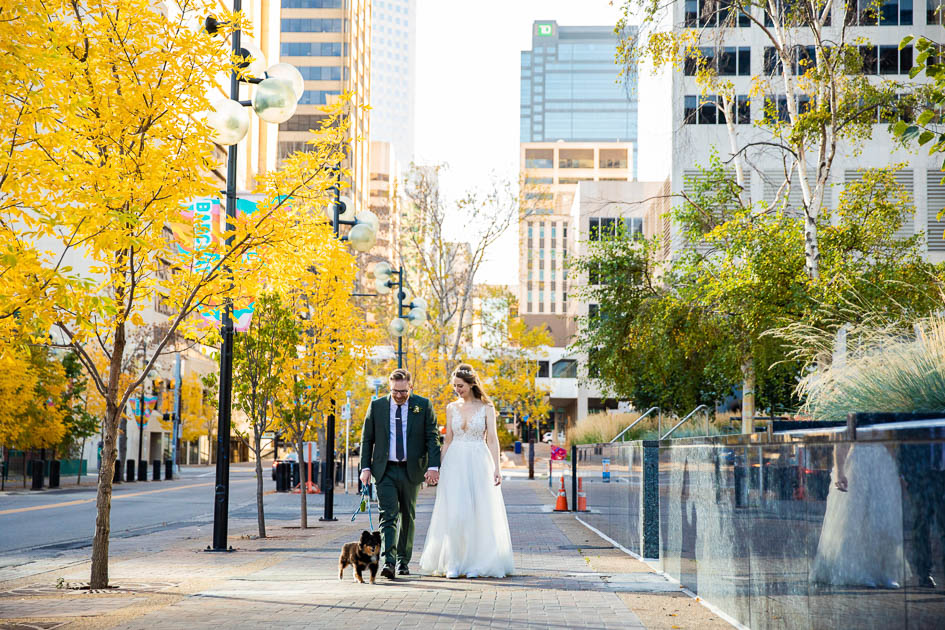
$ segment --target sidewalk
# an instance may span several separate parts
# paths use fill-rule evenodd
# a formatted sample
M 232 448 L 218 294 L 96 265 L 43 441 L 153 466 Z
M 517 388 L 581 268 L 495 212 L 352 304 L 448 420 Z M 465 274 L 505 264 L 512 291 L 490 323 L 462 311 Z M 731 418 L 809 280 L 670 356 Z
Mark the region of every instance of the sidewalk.
M 89 594 L 55 587 L 59 577 L 72 584 L 88 580 L 88 561 L 0 583 L 0 628 L 120 628 L 124 629 L 233 628 L 475 628 L 698 628 L 702 630 L 731 627 L 642 563 L 627 556 L 582 526 L 571 513 L 553 514 L 546 483 L 510 479 L 503 484 L 515 551 L 517 575 L 504 580 L 488 579 L 462 580 L 413 576 L 390 582 L 379 577 L 377 586 L 356 584 L 349 570 L 343 583 L 337 579 L 337 556 L 342 544 L 354 540 L 368 522 L 364 514 L 351 524 L 349 510 L 336 509 L 337 523 L 310 522 L 313 527 L 303 532 L 291 521 L 269 521 L 270 539 L 254 539 L 251 520 L 231 520 L 231 543 L 238 551 L 218 554 L 204 553 L 210 532 L 184 529 L 126 539 L 114 545 L 110 573 L 115 592 Z M 423 490 L 418 506 L 415 570 L 432 509 L 433 489 Z

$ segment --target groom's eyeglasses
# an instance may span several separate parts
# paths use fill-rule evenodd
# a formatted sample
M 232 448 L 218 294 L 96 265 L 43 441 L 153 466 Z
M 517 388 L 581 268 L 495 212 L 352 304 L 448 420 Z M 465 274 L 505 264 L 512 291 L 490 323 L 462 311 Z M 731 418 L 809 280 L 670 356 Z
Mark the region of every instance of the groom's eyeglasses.
M 409 389 L 391 389 L 390 391 L 395 394 L 405 394 L 409 393 Z

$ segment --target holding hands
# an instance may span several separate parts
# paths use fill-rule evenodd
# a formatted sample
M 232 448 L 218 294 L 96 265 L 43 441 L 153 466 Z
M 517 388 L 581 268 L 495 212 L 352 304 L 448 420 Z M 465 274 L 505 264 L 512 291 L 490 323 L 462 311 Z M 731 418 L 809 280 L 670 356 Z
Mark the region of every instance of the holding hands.
M 439 472 L 436 470 L 427 470 L 424 477 L 427 484 L 430 485 L 437 485 L 439 478 Z

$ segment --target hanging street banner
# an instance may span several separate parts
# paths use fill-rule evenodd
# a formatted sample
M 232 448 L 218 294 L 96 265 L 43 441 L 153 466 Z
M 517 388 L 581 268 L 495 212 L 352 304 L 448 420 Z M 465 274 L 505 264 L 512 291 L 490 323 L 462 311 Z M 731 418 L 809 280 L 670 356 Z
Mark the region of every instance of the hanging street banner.
M 199 199 L 184 207 L 181 213 L 181 221 L 168 225 L 174 234 L 178 252 L 194 258 L 194 271 L 201 272 L 209 270 L 220 261 L 220 254 L 215 251 L 224 241 L 226 219 L 224 207 L 220 199 Z M 233 318 L 235 330 L 240 333 L 248 330 L 254 308 L 254 303 L 233 305 Z M 221 301 L 199 311 L 199 315 L 209 326 L 221 326 L 223 305 Z M 237 198 L 237 215 L 250 215 L 257 210 L 257 202 L 262 199 L 262 195 L 245 195 Z M 254 252 L 244 253 L 244 259 L 252 257 Z

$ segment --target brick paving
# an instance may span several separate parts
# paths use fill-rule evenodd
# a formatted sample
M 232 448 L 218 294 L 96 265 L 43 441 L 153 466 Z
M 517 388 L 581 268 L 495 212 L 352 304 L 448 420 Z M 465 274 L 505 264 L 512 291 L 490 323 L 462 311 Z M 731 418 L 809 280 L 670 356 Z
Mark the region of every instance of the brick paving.
M 552 515 L 548 491 L 542 483 L 511 479 L 503 484 L 516 560 L 516 575 L 505 579 L 452 579 L 412 576 L 391 582 L 379 577 L 377 586 L 356 584 L 348 568 L 344 582 L 337 579 L 337 556 L 342 543 L 353 540 L 368 521 L 364 516 L 352 525 L 347 511 L 336 511 L 340 521 L 304 531 L 271 524 L 271 538 L 256 541 L 247 536 L 233 542 L 239 551 L 231 554 L 205 554 L 186 538 L 158 551 L 155 546 L 142 545 L 149 551 L 113 560 L 110 572 L 114 584 L 129 583 L 123 593 L 103 596 L 66 593 L 29 598 L 0 595 L 0 621 L 61 619 L 71 600 L 84 618 L 62 626 L 156 630 L 276 627 L 283 629 L 356 627 L 363 630 L 405 628 L 645 628 L 620 596 L 621 587 L 594 569 L 579 548 L 608 544 L 582 528 L 576 537 L 571 515 Z M 433 490 L 423 490 L 418 505 L 416 559 L 420 553 L 432 510 Z M 177 584 L 158 593 L 136 591 L 132 585 L 148 578 Z M 58 573 L 68 580 L 87 580 L 87 565 Z

